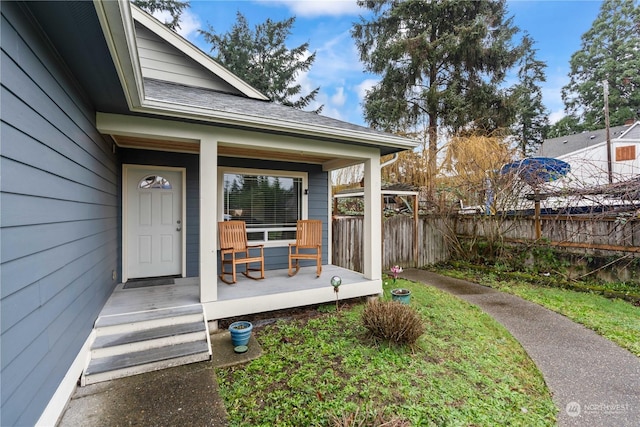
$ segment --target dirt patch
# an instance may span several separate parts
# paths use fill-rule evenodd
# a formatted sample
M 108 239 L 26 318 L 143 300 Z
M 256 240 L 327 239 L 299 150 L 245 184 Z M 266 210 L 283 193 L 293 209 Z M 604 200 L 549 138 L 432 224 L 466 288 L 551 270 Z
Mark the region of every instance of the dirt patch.
M 330 312 L 335 312 L 335 301 L 322 304 L 318 304 L 288 309 L 278 310 L 223 319 L 219 320 L 218 325 L 220 329 L 228 329 L 229 325 L 235 321 L 244 320 L 250 321 L 254 326 L 254 328 L 258 329 L 281 320 L 296 320 L 303 321 L 323 316 Z M 356 305 L 366 302 L 366 297 L 338 301 L 341 310 L 345 309 L 349 309 Z

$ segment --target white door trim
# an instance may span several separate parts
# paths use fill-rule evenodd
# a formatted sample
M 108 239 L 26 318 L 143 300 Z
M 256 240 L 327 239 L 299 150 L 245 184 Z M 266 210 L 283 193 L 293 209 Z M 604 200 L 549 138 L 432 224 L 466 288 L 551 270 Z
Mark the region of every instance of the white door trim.
M 123 284 L 127 281 L 129 277 L 127 252 L 128 242 L 128 192 L 128 175 L 130 170 L 140 169 L 179 172 L 182 178 L 181 189 L 181 212 L 182 222 L 181 245 L 181 276 L 186 278 L 186 240 L 187 228 L 186 203 L 186 168 L 176 167 L 170 167 L 136 164 L 122 164 L 122 210 L 121 214 L 122 222 L 122 226 L 121 230 L 122 236 L 122 270 L 121 275 Z

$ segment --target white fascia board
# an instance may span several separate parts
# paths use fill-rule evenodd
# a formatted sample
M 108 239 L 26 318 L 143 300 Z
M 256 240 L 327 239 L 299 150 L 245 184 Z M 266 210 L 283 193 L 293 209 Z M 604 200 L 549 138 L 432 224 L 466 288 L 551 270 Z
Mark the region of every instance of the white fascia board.
M 176 140 L 186 142 L 196 142 L 213 139 L 219 144 L 246 148 L 267 147 L 276 151 L 298 151 L 310 154 L 325 155 L 330 154 L 353 161 L 367 159 L 378 152 L 374 147 L 348 145 L 336 142 L 320 141 L 311 142 L 304 137 L 286 136 L 256 131 L 229 128 L 160 119 L 98 112 L 96 116 L 96 127 L 102 134 L 112 134 L 139 137 L 150 137 L 168 140 Z
M 185 142 L 197 142 L 207 140 L 215 140 L 218 144 L 239 147 L 245 147 L 249 149 L 257 147 L 270 149 L 283 152 L 299 152 L 312 155 L 329 155 L 336 159 L 323 163 L 323 170 L 330 170 L 339 164 L 359 164 L 377 154 L 379 149 L 373 147 L 325 141 L 310 141 L 303 136 L 280 135 L 272 133 L 262 133 L 258 130 L 246 130 L 212 126 L 203 124 L 197 124 L 153 118 L 105 113 L 98 112 L 96 116 L 96 127 L 102 134 L 112 134 L 139 137 L 150 137 L 169 140 L 177 140 Z
M 205 138 L 212 133 L 210 126 L 165 120 L 156 118 L 152 118 L 96 112 L 96 128 L 101 134 L 113 135 L 111 134 L 138 137 L 151 137 L 166 140 L 175 140 L 185 142 L 198 142 Z
M 335 139 L 350 142 L 380 145 L 405 150 L 409 150 L 418 146 L 418 142 L 390 134 L 378 134 L 320 125 L 313 125 L 282 120 L 275 120 L 259 116 L 243 115 L 233 112 L 216 111 L 208 109 L 154 100 L 145 100 L 143 106 L 134 110 L 137 112 L 170 116 L 175 118 L 192 119 L 209 122 L 213 124 L 221 124 L 237 126 L 259 130 L 267 130 L 282 133 L 298 133 L 305 136 L 327 139 Z
M 131 13 L 133 18 L 168 43 L 179 50 L 215 75 L 231 85 L 248 97 L 263 100 L 268 100 L 269 98 L 218 63 L 191 43 L 173 31 L 169 29 L 159 21 L 134 5 L 131 5 Z
M 638 126 L 640 126 L 640 121 L 637 121 L 634 123 L 616 139 L 620 139 L 624 138 L 627 133 L 631 132 L 632 129 Z
M 363 160 L 357 159 L 351 159 L 342 158 L 338 159 L 335 159 L 322 163 L 323 171 L 331 171 L 361 164 Z
M 343 144 L 334 142 L 318 141 L 309 140 L 305 138 L 274 135 L 275 134 L 263 134 L 239 130 L 231 130 L 220 129 L 215 134 L 216 140 L 220 146 L 234 147 L 249 150 L 257 148 L 284 153 L 307 155 L 333 156 L 337 158 L 343 158 L 351 161 L 357 163 L 369 158 L 379 151 L 375 148 Z
M 114 64 L 128 104 L 131 109 L 140 106 L 144 96 L 143 78 L 137 49 L 134 24 L 132 19 L 129 1 L 108 1 L 94 0 L 94 6 Z

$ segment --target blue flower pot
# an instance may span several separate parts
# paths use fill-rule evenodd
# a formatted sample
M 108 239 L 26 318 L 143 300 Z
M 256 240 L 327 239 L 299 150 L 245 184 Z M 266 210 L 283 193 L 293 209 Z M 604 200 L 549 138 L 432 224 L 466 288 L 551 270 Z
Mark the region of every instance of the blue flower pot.
M 252 323 L 247 321 L 238 321 L 229 325 L 229 329 L 231 336 L 232 343 L 234 347 L 243 346 L 247 346 L 250 338 L 253 327 Z
M 410 303 L 410 299 L 411 293 L 408 289 L 394 289 L 392 290 L 391 291 L 392 299 L 393 301 L 397 301 L 403 304 L 408 304 Z

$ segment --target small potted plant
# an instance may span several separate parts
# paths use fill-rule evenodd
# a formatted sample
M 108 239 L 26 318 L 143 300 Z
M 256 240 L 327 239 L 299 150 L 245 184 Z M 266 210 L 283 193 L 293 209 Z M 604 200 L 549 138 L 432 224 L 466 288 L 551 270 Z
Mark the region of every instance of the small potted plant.
M 404 304 L 409 304 L 411 292 L 407 289 L 393 289 L 391 292 L 392 300 L 400 302 Z M 392 274 L 394 284 L 395 284 L 399 274 L 403 271 L 402 267 L 398 265 L 394 265 L 390 270 Z
M 253 327 L 252 323 L 248 321 L 236 321 L 229 325 L 229 330 L 231 337 L 232 343 L 234 347 L 240 347 L 244 346 L 246 347 L 249 341 Z
M 397 288 L 399 289 L 395 289 L 391 290 L 392 300 L 397 301 L 403 304 L 409 304 L 410 302 L 411 291 L 407 289 Z

